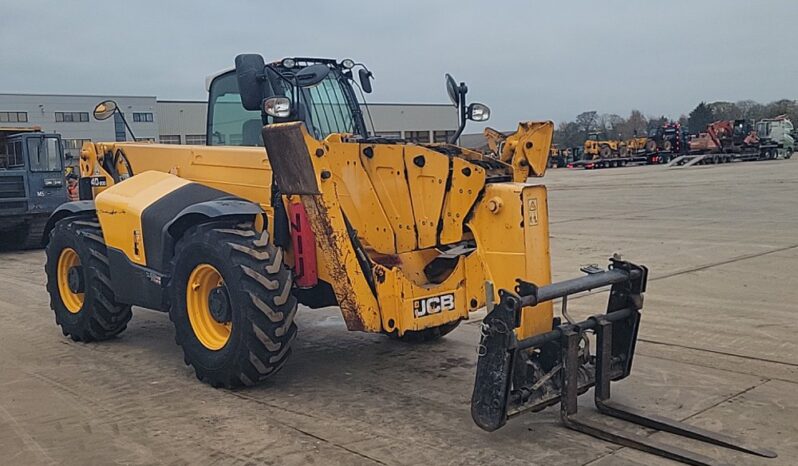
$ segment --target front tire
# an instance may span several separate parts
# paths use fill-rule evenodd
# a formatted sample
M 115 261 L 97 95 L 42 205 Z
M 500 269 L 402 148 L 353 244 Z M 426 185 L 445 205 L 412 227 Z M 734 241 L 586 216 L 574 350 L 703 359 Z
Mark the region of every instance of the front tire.
M 293 282 L 290 270 L 283 263 L 283 251 L 270 242 L 268 232 L 257 232 L 251 224 L 240 225 L 217 223 L 198 225 L 187 231 L 176 247 L 172 281 L 170 286 L 171 308 L 169 313 L 176 329 L 176 343 L 183 348 L 185 363 L 193 367 L 198 379 L 213 386 L 230 388 L 253 385 L 282 369 L 290 354 L 290 349 L 297 330 L 294 320 L 297 308 L 297 299 L 291 294 Z
M 47 261 L 45 267 L 47 278 L 47 290 L 50 296 L 50 305 L 54 312 L 57 324 L 61 326 L 63 334 L 75 341 L 85 342 L 107 340 L 122 332 L 132 316 L 131 306 L 117 303 L 111 284 L 106 248 L 99 223 L 92 216 L 82 218 L 70 218 L 59 221 L 55 226 L 46 249 Z

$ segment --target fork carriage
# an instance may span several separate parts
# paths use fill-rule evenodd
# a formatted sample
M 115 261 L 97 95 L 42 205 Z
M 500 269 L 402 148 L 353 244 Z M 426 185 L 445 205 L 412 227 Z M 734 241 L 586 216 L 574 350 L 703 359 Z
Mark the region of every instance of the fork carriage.
M 594 266 L 582 269 L 588 275 L 540 287 L 520 279 L 514 291 L 499 290 L 500 302 L 489 307 L 489 314 L 484 318 L 471 411 L 475 423 L 484 430 L 493 431 L 503 427 L 509 418 L 528 411 L 538 411 L 560 402 L 560 418 L 566 427 L 601 439 L 693 465 L 715 464 L 712 458 L 656 441 L 641 435 L 597 423 L 577 415 L 577 397 L 593 387 L 595 405 L 601 413 L 647 427 L 768 458 L 777 457 L 774 452 L 746 444 L 743 440 L 712 432 L 665 417 L 649 415 L 610 400 L 610 383 L 627 377 L 631 371 L 648 272 L 646 267 L 613 258 L 608 271 Z M 559 298 L 563 300 L 563 314 L 569 322 L 563 323 L 556 318 L 551 331 L 521 339 L 517 338 L 515 330 L 520 324 L 521 309 Z M 567 300 L 570 295 L 611 285 L 606 313 L 592 316 L 581 322 L 573 322 L 567 312 Z M 596 337 L 596 354 L 591 356 L 588 332 Z

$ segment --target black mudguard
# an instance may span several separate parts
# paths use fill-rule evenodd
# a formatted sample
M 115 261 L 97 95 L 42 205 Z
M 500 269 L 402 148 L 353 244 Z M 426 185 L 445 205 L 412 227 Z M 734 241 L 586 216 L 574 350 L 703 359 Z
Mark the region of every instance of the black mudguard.
M 59 206 L 50 216 L 43 232 L 44 243 L 46 244 L 49 240 L 50 233 L 57 222 L 65 218 L 76 216 L 83 216 L 94 215 L 95 211 L 95 204 L 93 200 L 83 200 L 79 201 L 67 202 Z

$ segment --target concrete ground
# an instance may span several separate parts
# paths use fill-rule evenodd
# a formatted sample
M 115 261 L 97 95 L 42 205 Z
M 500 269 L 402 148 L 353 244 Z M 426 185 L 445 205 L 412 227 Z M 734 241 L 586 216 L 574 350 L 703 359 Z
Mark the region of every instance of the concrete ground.
M 382 336 L 347 332 L 336 309 L 301 313 L 294 355 L 283 371 L 264 386 L 239 391 L 215 390 L 198 382 L 184 364 L 167 315 L 139 309 L 122 337 L 99 344 L 79 344 L 65 338 L 55 325 L 44 288 L 42 251 L 0 254 L 0 463 L 9 464 L 398 464 L 666 465 L 669 461 L 588 437 L 561 427 L 554 409 L 521 417 L 495 433 L 484 433 L 471 422 L 469 410 L 479 326 L 476 318 L 437 343 L 415 346 L 392 341 Z M 630 378 L 614 386 L 614 399 L 736 436 L 779 452 L 778 459 L 766 460 L 655 432 L 654 437 L 714 456 L 729 464 L 789 465 L 798 463 L 798 273 L 798 161 L 789 160 L 674 169 L 641 167 L 595 171 L 553 170 L 545 178 L 550 190 L 552 252 L 555 280 L 577 276 L 579 265 L 605 262 L 614 251 L 650 267 L 651 273 L 635 367 Z M 604 294 L 571 301 L 571 310 L 583 315 L 602 311 Z M 583 398 L 583 411 L 596 418 L 588 395 Z

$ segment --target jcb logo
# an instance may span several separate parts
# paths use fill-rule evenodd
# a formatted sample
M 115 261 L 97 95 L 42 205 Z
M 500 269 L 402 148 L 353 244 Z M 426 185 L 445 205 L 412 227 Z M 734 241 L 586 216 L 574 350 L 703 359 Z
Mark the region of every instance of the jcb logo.
M 415 300 L 413 304 L 415 316 L 418 317 L 422 317 L 427 315 L 436 314 L 445 311 L 450 311 L 455 309 L 454 294 L 448 294 Z

